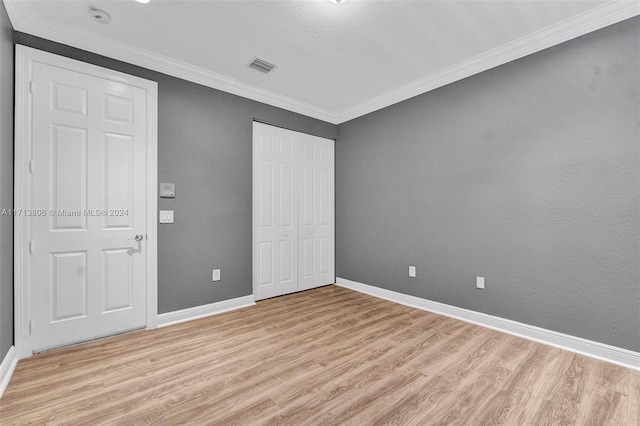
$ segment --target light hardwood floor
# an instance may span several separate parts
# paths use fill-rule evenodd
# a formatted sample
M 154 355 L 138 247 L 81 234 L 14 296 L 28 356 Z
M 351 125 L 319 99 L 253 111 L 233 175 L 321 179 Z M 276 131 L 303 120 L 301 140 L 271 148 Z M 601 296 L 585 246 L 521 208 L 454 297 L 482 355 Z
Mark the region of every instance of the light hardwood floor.
M 260 302 L 256 306 L 156 330 L 131 333 L 38 355 L 20 362 L 0 403 L 0 424 L 60 424 L 83 425 L 114 424 L 256 424 L 329 425 L 333 424 L 506 425 L 640 425 L 640 376 L 638 372 L 431 313 L 421 311 L 334 286 L 330 286 Z

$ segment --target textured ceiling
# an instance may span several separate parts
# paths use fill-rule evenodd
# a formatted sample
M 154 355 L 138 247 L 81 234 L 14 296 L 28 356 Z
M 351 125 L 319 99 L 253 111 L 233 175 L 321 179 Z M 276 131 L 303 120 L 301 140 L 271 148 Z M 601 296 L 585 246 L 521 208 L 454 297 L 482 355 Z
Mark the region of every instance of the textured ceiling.
M 306 1 L 168 1 L 152 0 L 146 5 L 132 1 L 17 1 L 23 16 L 34 15 L 53 27 L 82 29 L 109 39 L 128 44 L 228 77 L 243 84 L 263 89 L 338 114 L 383 94 L 443 70 L 592 9 L 603 3 L 591 1 L 363 1 L 353 0 L 337 5 L 326 0 Z M 248 68 L 247 64 L 256 55 L 280 65 L 272 74 L 265 75 Z M 87 12 L 90 6 L 106 10 L 112 17 L 111 25 L 103 25 L 92 20 Z

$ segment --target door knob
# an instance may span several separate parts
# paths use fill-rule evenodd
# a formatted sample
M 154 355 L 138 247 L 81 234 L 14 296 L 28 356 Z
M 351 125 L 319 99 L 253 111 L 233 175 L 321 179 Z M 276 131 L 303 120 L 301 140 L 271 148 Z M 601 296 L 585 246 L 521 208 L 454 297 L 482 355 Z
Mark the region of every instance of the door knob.
M 138 241 L 138 242 L 143 240 L 144 238 L 145 237 L 141 234 L 138 234 L 131 238 L 126 239 L 129 240 L 133 240 Z

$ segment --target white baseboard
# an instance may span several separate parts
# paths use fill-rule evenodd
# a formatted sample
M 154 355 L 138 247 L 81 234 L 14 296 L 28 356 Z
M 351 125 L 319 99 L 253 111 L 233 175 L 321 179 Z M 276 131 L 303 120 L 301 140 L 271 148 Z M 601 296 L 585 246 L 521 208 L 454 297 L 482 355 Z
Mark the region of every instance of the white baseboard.
M 625 367 L 640 371 L 640 353 L 538 327 L 470 310 L 392 291 L 369 285 L 337 277 L 336 285 L 404 305 L 450 317 L 513 335 L 608 362 Z
M 158 327 L 162 327 L 175 324 L 206 317 L 250 306 L 255 305 L 254 296 L 250 295 L 200 306 L 172 312 L 160 314 L 158 316 Z
M 8 385 L 18 361 L 18 357 L 15 350 L 15 346 L 11 346 L 5 357 L 0 365 L 0 399 Z

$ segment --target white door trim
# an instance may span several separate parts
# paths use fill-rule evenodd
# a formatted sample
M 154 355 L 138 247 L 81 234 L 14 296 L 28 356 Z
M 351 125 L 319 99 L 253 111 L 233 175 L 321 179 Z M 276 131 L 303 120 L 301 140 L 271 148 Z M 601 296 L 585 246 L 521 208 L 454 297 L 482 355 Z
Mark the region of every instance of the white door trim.
M 15 120 L 14 209 L 30 209 L 29 161 L 31 157 L 31 106 L 30 85 L 34 62 L 39 62 L 134 86 L 146 90 L 147 96 L 147 215 L 147 263 L 146 290 L 147 294 L 146 323 L 148 329 L 157 327 L 157 157 L 157 83 L 94 65 L 16 44 L 15 73 Z M 21 215 L 14 215 L 14 337 L 17 357 L 21 359 L 32 355 L 31 343 L 29 337 L 30 299 L 29 246 L 29 218 Z

